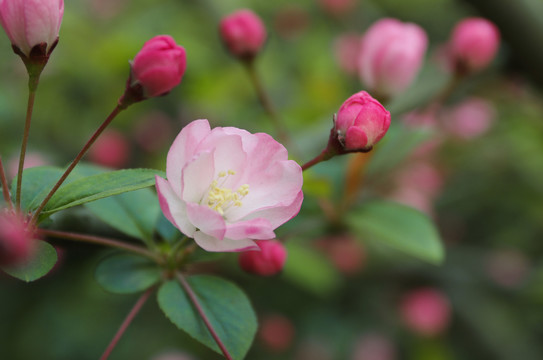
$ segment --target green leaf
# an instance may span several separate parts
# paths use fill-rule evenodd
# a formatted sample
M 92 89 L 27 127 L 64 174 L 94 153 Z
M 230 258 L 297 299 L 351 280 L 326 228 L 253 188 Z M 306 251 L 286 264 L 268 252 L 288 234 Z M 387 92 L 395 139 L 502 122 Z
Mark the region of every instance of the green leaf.
M 98 266 L 95 273 L 95 278 L 100 285 L 106 290 L 114 293 L 125 294 L 136 293 L 146 289 L 158 282 L 161 278 L 161 269 L 155 263 L 150 260 L 140 256 L 129 254 L 122 254 L 109 257 L 102 261 Z
M 347 216 L 347 223 L 358 236 L 362 238 L 369 237 L 388 244 L 393 247 L 404 252 L 434 264 L 438 264 L 442 262 L 444 257 L 444 252 L 438 231 L 430 219 L 421 212 L 410 207 L 391 202 L 377 201 L 367 203 Z
M 217 334 L 232 357 L 238 360 L 243 359 L 250 347 L 257 329 L 257 321 L 256 316 L 246 295 L 235 285 L 220 278 L 209 276 L 192 276 L 187 279 L 201 306 Z M 183 330 L 194 338 L 215 351 L 221 353 L 220 349 L 213 339 L 189 297 L 177 281 L 172 280 L 162 285 L 158 293 L 158 302 L 160 307 L 165 314 L 179 329 Z
M 40 204 L 45 197 L 64 172 L 61 168 L 46 166 L 25 169 L 23 173 L 21 197 L 21 207 L 23 211 L 27 212 L 35 210 Z M 12 181 L 11 188 L 12 196 L 15 196 L 16 192 L 17 177 Z
M 55 248 L 48 243 L 40 240 L 33 240 L 36 241 L 35 248 L 35 255 L 25 263 L 12 267 L 4 267 L 3 270 L 10 275 L 24 281 L 29 282 L 39 279 L 49 272 L 57 262 L 57 254 Z
M 287 261 L 283 270 L 283 276 L 290 281 L 310 291 L 319 295 L 325 295 L 332 292 L 337 286 L 341 284 L 341 277 L 337 270 L 327 258 L 316 250 L 309 247 L 299 244 L 294 240 L 290 240 L 286 245 L 288 256 Z
M 160 212 L 157 222 L 156 229 L 159 235 L 168 243 L 172 244 L 181 238 L 183 234 L 164 216 L 162 212 Z
M 127 169 L 94 175 L 78 179 L 60 188 L 51 199 L 43 211 L 49 214 L 68 208 L 111 196 L 148 187 L 154 185 L 155 181 L 155 175 L 165 175 L 161 171 L 149 169 Z
M 154 230 L 158 220 L 160 212 L 159 202 L 155 193 L 149 189 L 147 188 L 125 193 L 84 204 L 93 214 L 106 223 L 116 229 L 128 235 L 142 240 L 148 244 L 152 242 Z

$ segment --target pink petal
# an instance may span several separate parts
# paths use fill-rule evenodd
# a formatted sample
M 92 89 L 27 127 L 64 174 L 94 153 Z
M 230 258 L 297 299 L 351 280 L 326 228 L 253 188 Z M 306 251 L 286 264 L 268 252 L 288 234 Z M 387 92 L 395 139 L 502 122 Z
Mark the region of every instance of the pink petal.
M 303 192 L 299 191 L 296 197 L 292 202 L 288 203 L 277 204 L 265 208 L 261 208 L 253 212 L 246 215 L 242 220 L 249 220 L 259 218 L 265 218 L 272 224 L 272 230 L 283 224 L 297 215 L 300 210 L 303 199 Z
M 183 233 L 187 236 L 192 237 L 196 229 L 189 221 L 186 212 L 186 207 L 184 202 L 178 198 L 177 194 L 172 189 L 168 181 L 160 177 L 156 176 L 156 187 L 160 206 L 166 218 Z
M 219 213 L 206 206 L 192 203 L 186 203 L 188 218 L 192 224 L 202 232 L 219 240 L 223 240 L 226 230 L 226 225 L 224 220 Z
M 200 203 L 202 199 L 209 190 L 210 184 L 212 183 L 214 176 L 214 163 L 213 159 L 214 157 L 213 153 L 207 152 L 202 152 L 192 161 L 185 166 L 182 171 L 182 199 L 187 202 Z
M 227 229 L 225 235 L 226 238 L 234 240 L 250 239 L 257 240 L 264 240 L 271 239 L 275 238 L 275 236 L 272 225 L 267 219 L 261 218 L 258 218 L 250 220 L 244 221 L 239 221 L 232 224 L 227 224 Z
M 194 234 L 194 239 L 198 245 L 207 251 L 214 252 L 238 252 L 252 250 L 259 250 L 260 248 L 253 241 L 248 239 L 238 240 L 233 240 L 225 238 L 223 240 L 219 240 L 216 238 L 205 234 L 199 231 Z
M 197 146 L 211 131 L 208 121 L 204 119 L 202 120 L 196 120 L 184 127 L 174 141 L 168 153 L 166 170 L 168 179 L 173 189 L 180 198 L 182 196 L 181 177 L 182 169 L 186 164 L 194 155 Z
M 361 129 L 355 126 L 351 126 L 347 131 L 345 138 L 345 148 L 351 150 L 360 149 L 365 148 L 368 142 L 368 138 L 365 132 Z

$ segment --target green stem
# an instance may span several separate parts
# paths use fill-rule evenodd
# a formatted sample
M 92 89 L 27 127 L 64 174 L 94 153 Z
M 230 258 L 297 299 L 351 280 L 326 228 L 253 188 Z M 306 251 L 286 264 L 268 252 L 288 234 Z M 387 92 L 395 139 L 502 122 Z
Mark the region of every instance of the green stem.
M 3 194 L 4 199 L 10 209 L 13 209 L 13 205 L 9 191 L 8 184 L 6 177 L 4 168 L 1 157 L 0 158 L 0 185 L 2 186 Z
M 100 358 L 100 360 L 107 360 L 113 350 L 125 332 L 128 327 L 135 317 L 139 312 L 151 294 L 154 291 L 154 287 L 152 287 L 142 294 L 133 307 L 123 322 L 115 335 L 104 352 Z
M 29 92 L 27 107 L 26 117 L 21 148 L 19 160 L 18 171 L 17 175 L 16 198 L 16 206 L 17 210 L 20 210 L 21 197 L 22 177 L 26 153 L 27 144 L 30 131 L 31 121 L 34 105 L 36 92 L 39 82 L 41 70 L 34 72 L 29 72 L 29 80 L 28 84 Z
M 259 100 L 262 106 L 270 118 L 277 131 L 278 137 L 282 143 L 291 148 L 292 143 L 288 134 L 283 124 L 264 87 L 256 69 L 254 58 L 245 62 L 244 63 L 248 72 L 251 81 L 256 91 Z
M 204 311 L 196 296 L 196 295 L 185 278 L 180 272 L 176 272 L 177 279 L 187 293 L 191 301 L 195 307 L 205 324 L 211 335 L 219 347 L 226 359 L 231 360 L 233 359 L 227 350 L 225 346 L 217 334 Z
M 44 199 L 32 217 L 32 221 L 36 222 L 41 212 L 45 207 L 51 198 L 63 183 L 88 150 L 105 129 L 120 112 L 125 108 L 120 105 L 117 105 L 107 118 L 95 132 L 83 147 L 61 177 L 53 187 L 46 197 Z
M 160 264 L 164 261 L 159 255 L 151 252 L 145 248 L 140 246 L 128 244 L 124 242 L 112 239 L 89 235 L 45 229 L 39 229 L 39 233 L 42 235 L 61 239 L 65 239 L 97 244 L 123 250 L 149 258 Z

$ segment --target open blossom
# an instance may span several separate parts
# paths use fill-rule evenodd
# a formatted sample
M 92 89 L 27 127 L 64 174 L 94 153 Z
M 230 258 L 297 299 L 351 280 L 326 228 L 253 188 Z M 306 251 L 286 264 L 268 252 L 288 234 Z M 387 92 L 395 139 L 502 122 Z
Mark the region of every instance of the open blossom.
M 362 81 L 373 91 L 386 96 L 394 95 L 403 91 L 412 83 L 422 64 L 426 50 L 428 41 L 425 31 L 419 26 L 413 23 L 404 23 L 398 20 L 390 18 L 385 18 L 377 22 L 370 27 L 363 37 L 360 50 L 359 65 L 359 71 Z
M 252 58 L 260 51 L 264 44 L 267 36 L 266 28 L 259 16 L 249 9 L 241 9 L 223 18 L 220 23 L 219 30 L 221 38 L 232 55 L 241 58 Z
M 135 57 L 131 64 L 132 76 L 131 83 L 139 83 L 143 88 L 145 97 L 154 97 L 166 94 L 181 82 L 183 76 L 186 68 L 186 56 L 185 49 L 181 46 L 177 45 L 172 37 L 167 35 L 161 35 L 153 38 L 146 42 L 142 48 Z
M 242 251 L 260 249 L 253 240 L 267 240 L 275 238 L 274 229 L 289 220 L 299 212 L 303 198 L 301 187 L 303 182 L 301 166 L 289 159 L 286 149 L 269 135 L 262 133 L 252 134 L 244 130 L 232 127 L 218 127 L 211 130 L 207 120 L 196 120 L 185 127 L 176 138 L 167 156 L 167 180 L 157 176 L 156 184 L 160 205 L 166 218 L 187 236 L 193 238 L 199 246 L 208 251 Z
M 0 0 L 0 21 L 12 44 L 18 48 L 22 53 L 28 57 L 33 47 L 41 44 L 45 44 L 44 55 L 49 54 L 58 39 L 64 8 L 64 4 L 63 0 Z
M 376 100 L 365 91 L 361 91 L 351 96 L 343 103 L 338 112 L 335 122 L 335 131 L 339 140 L 347 151 L 364 150 L 370 150 L 386 133 L 390 125 L 391 117 L 389 112 Z

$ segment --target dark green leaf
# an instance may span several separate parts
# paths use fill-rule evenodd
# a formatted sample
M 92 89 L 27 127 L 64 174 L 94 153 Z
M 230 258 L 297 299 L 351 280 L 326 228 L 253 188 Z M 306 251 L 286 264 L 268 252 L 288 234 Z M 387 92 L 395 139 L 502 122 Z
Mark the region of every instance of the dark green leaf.
M 98 200 L 85 205 L 93 214 L 112 227 L 130 236 L 141 239 L 147 243 L 152 242 L 154 230 L 160 213 L 160 209 L 157 197 L 155 193 L 149 189 L 142 189 L 125 193 Z
M 24 281 L 29 282 L 39 279 L 49 272 L 57 262 L 57 254 L 55 248 L 48 243 L 40 240 L 36 240 L 35 255 L 24 264 L 20 264 L 14 267 L 7 267 L 3 268 L 4 271 L 12 276 Z
M 374 201 L 366 204 L 349 214 L 347 218 L 347 222 L 352 229 L 356 233 L 362 238 L 371 238 L 389 244 L 397 249 L 426 261 L 436 264 L 442 263 L 444 256 L 444 252 L 437 229 L 429 218 L 419 211 L 409 207 L 392 202 Z
M 128 254 L 110 256 L 102 261 L 98 266 L 95 273 L 95 277 L 98 283 L 105 289 L 110 292 L 123 294 L 136 293 L 145 290 L 159 281 L 161 277 L 161 269 L 155 263 L 150 260 L 140 256 Z
M 165 241 L 169 243 L 173 243 L 177 240 L 181 238 L 182 234 L 163 214 L 164 213 L 160 212 L 158 219 L 156 228 L 159 234 Z
M 148 187 L 154 185 L 155 181 L 155 175 L 165 175 L 158 170 L 144 169 L 127 169 L 94 175 L 75 180 L 71 183 L 61 187 L 51 199 L 44 210 L 44 212 L 50 214 L 68 208 L 111 196 Z
M 257 329 L 257 321 L 256 316 L 246 295 L 235 285 L 225 280 L 210 276 L 194 276 L 187 279 L 210 322 L 223 343 L 232 357 L 237 360 L 243 359 L 250 347 Z M 218 346 L 213 339 L 188 296 L 177 281 L 172 280 L 162 285 L 158 294 L 159 306 L 166 315 L 176 326 L 215 351 L 221 353 Z
M 64 172 L 61 168 L 46 166 L 41 167 L 35 167 L 24 170 L 22 179 L 21 206 L 22 210 L 27 211 L 35 210 Z M 13 197 L 15 198 L 17 178 L 15 178 L 11 185 L 11 192 Z

